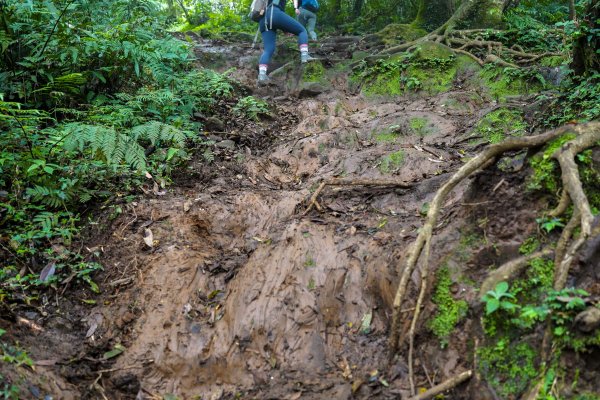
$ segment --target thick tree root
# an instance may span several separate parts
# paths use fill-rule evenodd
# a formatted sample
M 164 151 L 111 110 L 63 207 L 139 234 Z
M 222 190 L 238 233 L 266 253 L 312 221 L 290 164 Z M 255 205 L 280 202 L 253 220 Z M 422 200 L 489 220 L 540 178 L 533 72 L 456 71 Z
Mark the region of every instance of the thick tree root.
M 427 279 L 429 267 L 429 259 L 432 236 L 445 198 L 456 186 L 479 169 L 484 167 L 499 156 L 506 152 L 541 146 L 566 133 L 577 133 L 578 137 L 561 148 L 555 155 L 563 169 L 562 179 L 565 189 L 573 200 L 577 210 L 581 213 L 581 227 L 585 224 L 591 227 L 591 211 L 585 213 L 580 210 L 590 210 L 589 203 L 583 191 L 574 160 L 575 155 L 600 140 L 600 121 L 579 125 L 562 127 L 536 136 L 521 138 L 513 138 L 501 143 L 489 146 L 484 151 L 461 167 L 437 192 L 431 203 L 426 220 L 417 237 L 411 246 L 400 279 L 393 305 L 392 322 L 389 341 L 391 356 L 397 351 L 402 339 L 400 335 L 401 309 L 407 291 L 409 278 L 412 274 L 422 254 L 424 254 L 420 269 L 421 273 L 421 284 L 415 312 L 409 332 L 409 378 L 413 395 L 414 393 L 414 380 L 412 366 L 412 357 L 417 319 L 427 288 Z M 482 293 L 490 289 L 507 274 L 511 276 L 522 269 L 533 256 L 529 256 L 511 262 L 501 268 L 492 278 L 485 281 Z M 558 270 L 562 276 L 568 273 L 568 269 L 577 251 L 585 241 L 591 231 L 582 229 L 581 237 L 569 247 Z M 551 250 L 545 249 L 534 256 L 551 255 Z
M 546 52 L 537 54 L 525 51 L 519 46 L 506 47 L 502 42 L 482 39 L 482 34 L 492 35 L 501 31 L 485 30 L 455 30 L 456 23 L 463 15 L 460 9 L 447 23 L 434 31 L 418 39 L 384 49 L 377 53 L 365 58 L 370 62 L 387 58 L 393 55 L 411 50 L 425 42 L 443 43 L 455 52 L 470 57 L 481 66 L 488 64 L 494 64 L 504 67 L 516 68 L 527 67 L 542 58 L 552 56 L 560 56 L 560 53 Z M 507 61 L 509 58 L 512 62 Z
M 554 250 L 547 248 L 540 251 L 510 261 L 504 264 L 489 274 L 485 281 L 481 284 L 480 293 L 482 296 L 491 290 L 493 290 L 498 283 L 503 281 L 507 281 L 519 275 L 527 266 L 530 261 L 534 259 L 551 255 Z

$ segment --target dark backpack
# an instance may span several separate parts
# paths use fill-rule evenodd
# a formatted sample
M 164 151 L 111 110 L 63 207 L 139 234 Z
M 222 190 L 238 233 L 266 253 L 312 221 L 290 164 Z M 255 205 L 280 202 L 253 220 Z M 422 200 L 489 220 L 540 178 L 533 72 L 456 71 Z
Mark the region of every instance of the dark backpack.
M 318 0 L 302 0 L 302 8 L 304 8 L 312 12 L 317 12 L 319 8 L 319 5 Z
M 253 0 L 251 4 L 249 16 L 254 22 L 259 22 L 265 12 L 268 1 L 269 0 Z

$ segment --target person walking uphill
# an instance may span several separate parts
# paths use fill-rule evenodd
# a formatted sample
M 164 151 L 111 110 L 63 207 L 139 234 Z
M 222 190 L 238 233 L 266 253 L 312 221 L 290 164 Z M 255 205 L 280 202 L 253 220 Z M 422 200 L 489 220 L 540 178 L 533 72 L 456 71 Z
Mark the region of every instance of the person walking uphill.
M 306 29 L 297 21 L 285 13 L 286 0 L 269 0 L 265 11 L 259 21 L 259 27 L 263 40 L 264 50 L 259 60 L 259 71 L 258 80 L 259 84 L 264 83 L 268 81 L 267 72 L 268 65 L 272 57 L 275 50 L 277 30 L 281 30 L 298 36 L 298 42 L 300 50 L 301 63 L 305 63 L 312 59 L 308 53 L 308 35 Z
M 294 6 L 298 21 L 306 28 L 309 35 L 312 40 L 315 41 L 317 40 L 317 35 L 315 31 L 315 27 L 317 18 L 316 13 L 318 11 L 319 5 L 317 0 L 294 0 Z

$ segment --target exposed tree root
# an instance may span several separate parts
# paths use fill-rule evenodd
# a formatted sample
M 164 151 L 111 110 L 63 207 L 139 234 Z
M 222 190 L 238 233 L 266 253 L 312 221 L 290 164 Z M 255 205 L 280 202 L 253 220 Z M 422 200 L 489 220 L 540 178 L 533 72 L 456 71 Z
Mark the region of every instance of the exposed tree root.
M 445 381 L 418 395 L 409 398 L 409 400 L 424 400 L 429 399 L 437 395 L 446 391 L 454 388 L 465 381 L 471 378 L 473 374 L 472 370 L 468 370 Z
M 497 35 L 503 31 L 478 29 L 456 30 L 455 28 L 460 20 L 468 14 L 476 2 L 462 2 L 460 8 L 444 25 L 420 38 L 384 49 L 377 53 L 365 58 L 371 62 L 389 57 L 395 54 L 411 50 L 425 42 L 443 43 L 457 53 L 465 55 L 471 58 L 481 66 L 491 63 L 504 67 L 519 68 L 528 66 L 542 58 L 550 56 L 558 56 L 562 54 L 553 52 L 535 53 L 525 51 L 522 47 L 515 45 L 508 47 L 501 42 L 492 40 L 485 40 L 481 35 Z M 507 61 L 510 58 L 512 62 Z
M 570 198 L 567 191 L 566 190 L 562 190 L 560 199 L 558 204 L 557 207 L 548 213 L 548 216 L 553 217 L 558 217 L 564 214 L 570 204 Z
M 512 138 L 501 143 L 488 146 L 484 151 L 461 167 L 437 192 L 431 203 L 426 220 L 408 253 L 407 260 L 402 271 L 394 301 L 389 344 L 392 356 L 397 351 L 402 339 L 400 335 L 400 313 L 408 286 L 408 281 L 423 252 L 424 254 L 420 269 L 421 273 L 421 284 L 415 312 L 409 332 L 409 378 L 413 395 L 414 393 L 414 381 L 412 367 L 412 356 L 415 330 L 420 308 L 426 292 L 430 250 L 433 231 L 446 196 L 463 180 L 505 152 L 538 147 L 566 133 L 577 133 L 578 137 L 565 145 L 552 156 L 559 160 L 563 172 L 562 177 L 564 190 L 568 192 L 581 216 L 582 233 L 579 239 L 571 245 L 557 269 L 560 275 L 566 277 L 570 265 L 576 253 L 590 233 L 590 228 L 584 229 L 584 224 L 591 228 L 592 215 L 589 204 L 582 188 L 574 158 L 577 153 L 595 144 L 600 138 L 600 122 L 592 122 L 586 124 L 562 127 L 536 136 L 521 138 Z M 492 279 L 488 279 L 482 288 L 482 293 L 493 288 L 493 283 L 509 272 L 518 271 L 534 257 L 530 256 L 513 261 L 502 267 Z M 551 254 L 551 249 L 541 250 L 536 256 Z
M 332 178 L 334 179 L 325 180 L 319 185 L 309 200 L 309 204 L 302 215 L 306 215 L 311 211 L 313 207 L 320 209 L 320 206 L 317 199 L 326 186 L 390 186 L 404 188 L 409 188 L 413 186 L 413 184 L 408 182 L 402 181 L 395 179 L 368 179 L 336 178 Z
M 548 247 L 543 250 L 509 261 L 490 273 L 486 279 L 482 284 L 480 290 L 481 295 L 483 295 L 489 291 L 494 289 L 496 285 L 500 282 L 509 280 L 519 275 L 527 266 L 530 261 L 534 259 L 551 255 L 554 251 Z

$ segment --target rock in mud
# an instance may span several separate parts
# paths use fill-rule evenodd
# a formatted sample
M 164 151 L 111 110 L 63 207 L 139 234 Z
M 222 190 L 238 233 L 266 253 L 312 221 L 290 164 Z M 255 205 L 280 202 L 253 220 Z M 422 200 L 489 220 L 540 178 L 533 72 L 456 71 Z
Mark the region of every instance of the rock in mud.
M 313 97 L 318 95 L 326 91 L 327 89 L 325 86 L 317 82 L 309 82 L 303 84 L 301 89 L 299 93 L 299 97 L 302 98 Z
M 211 116 L 206 119 L 205 124 L 206 130 L 211 131 L 215 131 L 220 132 L 224 131 L 225 127 L 225 125 L 219 118 L 213 117 Z
M 234 149 L 235 147 L 235 142 L 231 140 L 223 140 L 217 143 L 216 144 L 217 147 L 229 149 Z
M 594 306 L 587 309 L 583 311 L 576 316 L 574 321 L 578 329 L 583 332 L 588 333 L 593 331 L 600 326 L 600 309 Z

